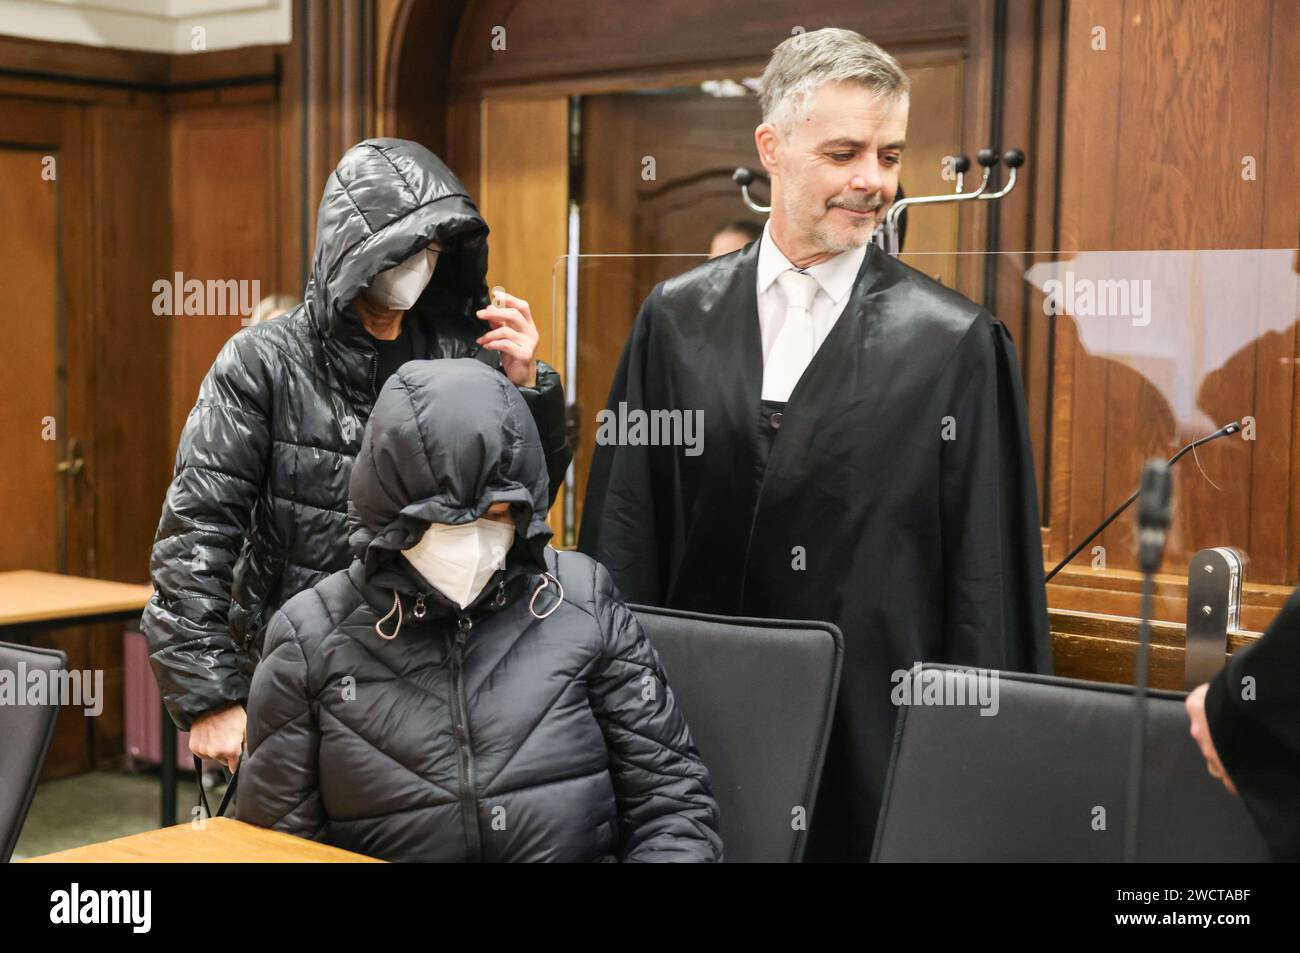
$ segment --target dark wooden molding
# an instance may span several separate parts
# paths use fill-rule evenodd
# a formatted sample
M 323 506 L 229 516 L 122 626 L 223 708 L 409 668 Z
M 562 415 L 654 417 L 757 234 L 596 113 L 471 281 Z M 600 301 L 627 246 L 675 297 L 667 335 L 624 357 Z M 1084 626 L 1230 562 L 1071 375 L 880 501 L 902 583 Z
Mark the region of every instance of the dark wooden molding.
M 288 46 L 283 45 L 260 45 L 227 50 L 188 54 L 174 54 L 169 56 L 169 91 L 264 83 L 278 85 L 282 74 L 282 58 Z
M 384 95 L 379 108 L 384 114 L 383 128 L 392 136 L 419 141 L 444 159 L 448 149 L 450 64 L 465 6 L 453 0 L 403 0 L 394 18 L 387 40 L 388 53 L 384 76 L 376 78 Z
M 119 49 L 5 36 L 0 36 L 0 75 L 22 74 L 38 78 L 56 78 L 61 81 L 151 91 L 166 87 L 170 81 L 169 54 Z
M 0 36 L 0 77 L 35 83 L 53 83 L 88 90 L 114 90 L 141 93 L 164 94 L 257 85 L 277 86 L 281 75 L 280 58 L 286 47 L 282 45 L 265 45 L 198 53 L 172 54 L 118 49 Z
M 856 30 L 897 55 L 965 45 L 968 38 L 967 3 L 960 0 L 920 0 L 907 4 L 845 5 L 834 0 L 812 0 L 799 4 L 755 5 L 738 0 L 722 0 L 705 6 L 683 3 L 629 4 L 620 0 L 590 0 L 584 3 L 529 4 L 511 0 L 487 0 L 469 5 L 460 26 L 450 72 L 453 94 L 494 87 L 560 83 L 573 86 L 621 75 L 638 74 L 643 77 L 728 64 L 765 64 L 773 48 L 799 25 L 810 31 L 831 25 Z M 490 42 L 494 27 L 506 28 L 507 51 L 493 51 Z

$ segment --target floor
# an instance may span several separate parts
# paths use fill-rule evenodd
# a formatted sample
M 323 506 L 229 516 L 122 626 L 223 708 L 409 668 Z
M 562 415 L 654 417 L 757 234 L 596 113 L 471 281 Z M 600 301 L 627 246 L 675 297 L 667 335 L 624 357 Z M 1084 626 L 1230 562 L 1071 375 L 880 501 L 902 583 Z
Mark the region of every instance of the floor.
M 46 782 L 38 786 L 12 858 L 16 861 L 154 829 L 159 826 L 159 773 L 156 767 L 137 772 L 99 771 Z M 192 772 L 181 772 L 177 789 L 177 823 L 188 822 L 199 797 Z M 209 772 L 208 800 L 215 811 L 225 783 L 213 772 Z

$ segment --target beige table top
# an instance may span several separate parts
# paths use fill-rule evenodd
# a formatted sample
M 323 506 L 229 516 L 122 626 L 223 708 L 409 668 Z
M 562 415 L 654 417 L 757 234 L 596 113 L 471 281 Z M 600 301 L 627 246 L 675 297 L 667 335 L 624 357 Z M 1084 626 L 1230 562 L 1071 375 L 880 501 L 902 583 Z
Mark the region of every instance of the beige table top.
M 0 571 L 0 626 L 26 624 L 67 618 L 71 619 L 113 613 L 141 612 L 154 592 L 151 585 L 131 584 L 30 570 Z
M 259 827 L 229 818 L 209 818 L 201 830 L 188 823 L 146 832 L 109 841 L 27 859 L 26 863 L 161 862 L 184 862 L 201 863 L 246 862 L 382 863 L 383 861 L 291 835 Z

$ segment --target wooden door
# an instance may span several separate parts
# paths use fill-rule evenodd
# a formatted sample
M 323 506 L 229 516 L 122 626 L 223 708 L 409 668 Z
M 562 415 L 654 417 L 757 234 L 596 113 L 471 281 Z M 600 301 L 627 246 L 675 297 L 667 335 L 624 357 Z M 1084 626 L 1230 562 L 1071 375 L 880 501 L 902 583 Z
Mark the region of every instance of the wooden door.
M 41 103 L 0 96 L 0 220 L 8 224 L 0 232 L 0 313 L 6 316 L 5 368 L 0 375 L 0 432 L 7 441 L 0 464 L 0 523 L 7 543 L 0 550 L 0 571 L 21 569 L 90 574 L 93 506 L 86 411 L 90 318 L 85 291 L 90 267 L 86 252 L 88 239 L 87 160 L 81 108 L 74 104 Z M 82 708 L 68 708 L 60 714 L 44 777 L 62 776 L 88 770 L 92 759 L 92 726 Z M 70 669 L 93 669 L 89 628 L 34 634 L 29 642 L 66 651 Z

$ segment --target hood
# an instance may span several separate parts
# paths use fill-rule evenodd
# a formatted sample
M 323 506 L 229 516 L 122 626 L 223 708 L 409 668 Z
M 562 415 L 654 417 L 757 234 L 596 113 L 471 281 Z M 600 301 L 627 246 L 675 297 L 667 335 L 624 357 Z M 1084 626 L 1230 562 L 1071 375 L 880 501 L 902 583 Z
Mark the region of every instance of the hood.
M 544 454 L 534 420 L 517 388 L 505 376 L 477 359 L 443 359 L 405 363 L 381 388 L 351 473 L 348 514 L 351 545 L 365 580 L 375 586 L 413 594 L 427 592 L 429 588 L 399 552 L 416 544 L 431 523 L 464 524 L 479 518 L 494 502 L 510 502 L 517 535 L 506 560 L 505 577 L 545 572 L 544 550 L 552 535 L 545 519 L 549 487 Z
M 304 300 L 317 333 L 328 342 L 343 342 L 363 336 L 363 327 L 351 304 L 379 272 L 395 266 L 436 240 L 442 248 L 433 276 L 417 304 L 407 313 L 424 322 L 471 321 L 481 334 L 488 327 L 473 314 L 488 303 L 486 283 L 488 227 L 460 181 L 437 156 L 418 143 L 400 139 L 368 139 L 347 150 L 327 181 L 318 211 L 315 253 Z

